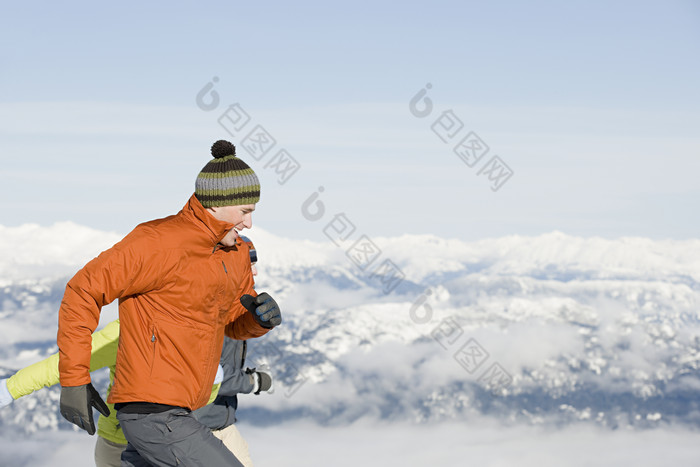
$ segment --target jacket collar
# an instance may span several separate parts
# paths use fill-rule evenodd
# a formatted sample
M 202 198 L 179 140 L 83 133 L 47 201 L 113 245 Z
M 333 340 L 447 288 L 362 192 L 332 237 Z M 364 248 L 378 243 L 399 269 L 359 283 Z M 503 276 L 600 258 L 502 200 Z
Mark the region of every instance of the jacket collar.
M 214 245 L 218 244 L 229 231 L 234 228 L 233 224 L 224 222 L 217 219 L 204 208 L 194 194 L 193 194 L 183 208 L 181 212 L 187 218 L 204 230 L 208 235 Z

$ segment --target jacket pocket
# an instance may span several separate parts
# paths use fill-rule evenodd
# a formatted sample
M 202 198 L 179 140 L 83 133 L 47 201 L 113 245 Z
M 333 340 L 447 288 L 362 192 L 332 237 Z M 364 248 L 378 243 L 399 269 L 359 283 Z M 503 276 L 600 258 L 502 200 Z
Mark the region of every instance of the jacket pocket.
M 202 329 L 164 321 L 160 321 L 154 326 L 150 336 L 152 349 L 151 379 L 150 383 L 152 388 L 158 388 L 159 394 L 159 402 L 171 405 L 193 408 L 203 391 L 203 386 L 208 384 L 207 391 L 211 392 L 211 381 L 207 381 L 212 364 L 211 349 L 213 334 L 212 330 Z

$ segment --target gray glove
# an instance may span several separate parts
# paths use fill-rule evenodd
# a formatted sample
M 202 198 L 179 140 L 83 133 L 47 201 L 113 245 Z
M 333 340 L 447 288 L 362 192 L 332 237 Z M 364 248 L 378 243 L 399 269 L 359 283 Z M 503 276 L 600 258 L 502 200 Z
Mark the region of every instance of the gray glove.
M 261 392 L 267 392 L 272 393 L 272 375 L 266 371 L 257 370 L 254 368 L 247 368 L 246 372 L 249 376 L 253 384 L 253 388 L 251 392 L 257 395 Z
M 254 393 L 256 395 L 264 391 L 266 392 L 269 391 L 272 385 L 272 380 L 271 376 L 267 373 L 260 371 L 256 371 L 256 375 L 258 378 L 259 383 L 258 384 L 258 389 Z
M 109 409 L 99 394 L 94 388 L 90 382 L 89 384 L 72 387 L 62 387 L 60 399 L 60 411 L 63 417 L 70 422 L 87 431 L 89 435 L 94 435 L 95 431 L 95 427 L 92 410 L 93 406 L 103 415 L 108 417 L 110 413 Z
M 275 301 L 270 295 L 264 292 L 256 296 L 255 298 L 247 294 L 242 296 L 240 299 L 241 304 L 251 313 L 258 324 L 264 328 L 271 329 L 278 325 L 282 322 L 281 313 L 279 307 Z

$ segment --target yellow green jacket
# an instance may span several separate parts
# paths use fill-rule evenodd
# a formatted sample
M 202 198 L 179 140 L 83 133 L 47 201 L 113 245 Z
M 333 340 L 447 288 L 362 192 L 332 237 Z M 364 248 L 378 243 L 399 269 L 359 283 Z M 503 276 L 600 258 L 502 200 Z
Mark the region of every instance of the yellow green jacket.
M 7 388 L 14 399 L 27 395 L 44 387 L 49 387 L 59 383 L 59 355 L 56 353 L 45 359 L 20 370 L 7 380 Z M 92 346 L 90 366 L 90 372 L 107 367 L 110 371 L 110 381 L 107 393 L 111 390 L 115 374 L 116 358 L 119 339 L 119 319 L 109 323 L 101 330 L 92 334 Z M 97 434 L 110 441 L 121 444 L 128 444 L 116 418 L 116 411 L 112 404 L 107 403 L 110 410 L 110 415 L 106 417 L 100 415 L 98 421 Z M 218 393 L 220 384 L 214 384 L 209 402 L 210 403 L 215 399 Z

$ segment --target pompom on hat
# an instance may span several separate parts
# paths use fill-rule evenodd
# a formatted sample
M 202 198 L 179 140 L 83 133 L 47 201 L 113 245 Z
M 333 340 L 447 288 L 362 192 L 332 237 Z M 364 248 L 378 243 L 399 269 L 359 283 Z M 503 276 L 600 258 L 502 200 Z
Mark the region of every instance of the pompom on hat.
M 195 196 L 205 208 L 236 205 L 256 204 L 260 198 L 260 184 L 257 175 L 244 161 L 235 156 L 235 145 L 222 139 L 214 143 L 211 148 L 211 153 L 214 158 L 206 164 L 197 177 L 195 185 Z

